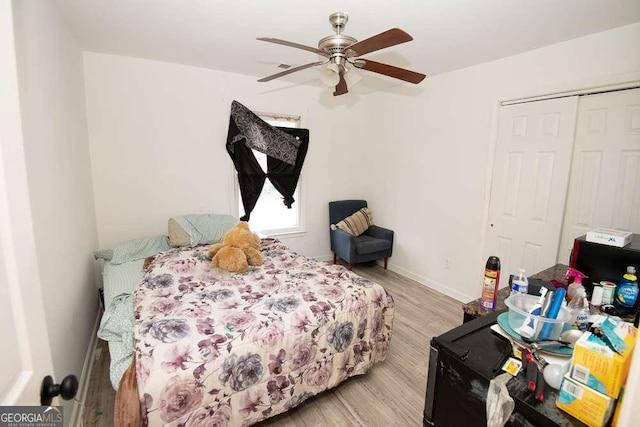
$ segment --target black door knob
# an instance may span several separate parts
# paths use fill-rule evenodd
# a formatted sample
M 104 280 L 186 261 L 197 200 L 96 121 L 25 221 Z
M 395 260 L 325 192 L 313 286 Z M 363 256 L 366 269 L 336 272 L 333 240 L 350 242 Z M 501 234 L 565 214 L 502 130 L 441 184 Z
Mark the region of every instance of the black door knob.
M 51 376 L 46 376 L 43 380 L 40 395 L 40 399 L 41 405 L 46 406 L 51 405 L 53 397 L 60 395 L 65 400 L 69 400 L 75 397 L 78 389 L 78 380 L 76 376 L 72 375 L 67 375 L 60 384 L 54 384 L 53 380 Z

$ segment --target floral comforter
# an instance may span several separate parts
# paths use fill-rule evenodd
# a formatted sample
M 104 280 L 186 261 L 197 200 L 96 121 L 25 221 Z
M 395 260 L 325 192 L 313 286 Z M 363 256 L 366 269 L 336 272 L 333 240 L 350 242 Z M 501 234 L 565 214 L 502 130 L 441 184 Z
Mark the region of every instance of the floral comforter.
M 178 249 L 157 255 L 135 293 L 135 331 L 136 373 L 143 420 L 148 425 L 162 424 L 196 426 L 229 425 L 248 425 L 288 410 L 316 394 L 333 387 L 350 376 L 364 374 L 374 363 L 385 359 L 391 337 L 394 308 L 393 299 L 381 286 L 342 267 L 302 257 L 277 240 L 268 238 L 261 241 L 264 264 L 239 275 L 209 267 L 208 246 Z

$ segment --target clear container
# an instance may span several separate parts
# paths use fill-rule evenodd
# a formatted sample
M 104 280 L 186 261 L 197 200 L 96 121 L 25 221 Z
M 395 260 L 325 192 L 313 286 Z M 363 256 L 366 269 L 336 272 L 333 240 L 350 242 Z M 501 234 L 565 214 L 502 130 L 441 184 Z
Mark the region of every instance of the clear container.
M 508 309 L 508 318 L 509 326 L 517 333 L 523 325 L 531 319 L 537 324 L 536 331 L 541 330 L 544 324 L 551 324 L 551 330 L 548 336 L 548 340 L 553 340 L 558 339 L 563 330 L 565 323 L 569 321 L 571 317 L 570 311 L 565 307 L 561 308 L 556 319 L 551 319 L 529 314 L 529 311 L 539 302 L 540 296 L 521 294 L 517 293 L 510 296 L 504 301 Z

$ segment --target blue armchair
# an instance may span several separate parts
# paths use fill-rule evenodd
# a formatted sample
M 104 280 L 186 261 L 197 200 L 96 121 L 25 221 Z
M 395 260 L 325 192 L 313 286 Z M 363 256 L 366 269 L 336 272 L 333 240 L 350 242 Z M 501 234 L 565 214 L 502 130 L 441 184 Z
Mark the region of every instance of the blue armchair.
M 352 264 L 372 261 L 384 258 L 384 268 L 387 268 L 388 259 L 392 254 L 394 232 L 389 230 L 372 224 L 364 233 L 359 236 L 352 235 L 340 229 L 330 230 L 330 237 L 331 249 L 334 254 L 334 265 L 339 257 L 348 263 L 348 269 L 352 271 Z M 329 216 L 330 224 L 335 224 L 363 208 L 368 206 L 366 200 L 343 200 L 341 201 L 334 201 L 329 203 Z

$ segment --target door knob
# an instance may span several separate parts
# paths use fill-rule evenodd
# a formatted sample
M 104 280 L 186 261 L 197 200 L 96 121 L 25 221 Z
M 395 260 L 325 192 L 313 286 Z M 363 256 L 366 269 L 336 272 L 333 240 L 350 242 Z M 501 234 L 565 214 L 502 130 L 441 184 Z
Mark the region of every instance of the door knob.
M 54 384 L 53 380 L 51 376 L 46 376 L 43 380 L 40 395 L 40 401 L 42 406 L 47 406 L 51 405 L 53 397 L 60 395 L 65 400 L 69 400 L 75 397 L 78 389 L 78 380 L 76 376 L 72 375 L 67 375 L 60 384 Z

